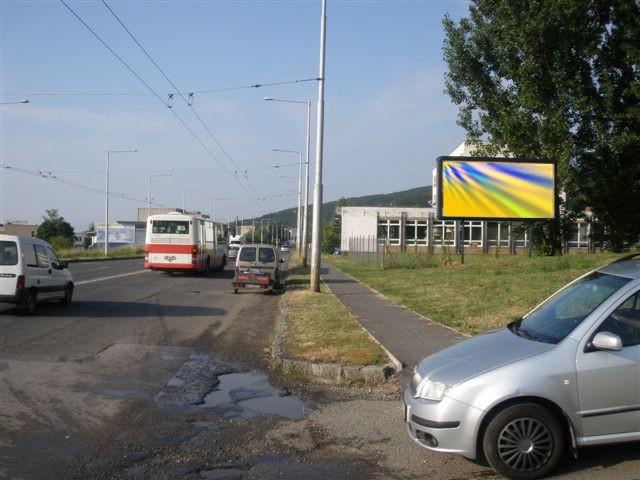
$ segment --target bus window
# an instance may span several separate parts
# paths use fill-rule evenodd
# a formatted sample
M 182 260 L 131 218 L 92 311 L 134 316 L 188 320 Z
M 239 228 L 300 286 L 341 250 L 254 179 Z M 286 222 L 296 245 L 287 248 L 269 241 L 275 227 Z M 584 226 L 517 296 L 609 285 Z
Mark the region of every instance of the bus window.
M 189 221 L 164 220 L 153 220 L 152 234 L 189 234 Z

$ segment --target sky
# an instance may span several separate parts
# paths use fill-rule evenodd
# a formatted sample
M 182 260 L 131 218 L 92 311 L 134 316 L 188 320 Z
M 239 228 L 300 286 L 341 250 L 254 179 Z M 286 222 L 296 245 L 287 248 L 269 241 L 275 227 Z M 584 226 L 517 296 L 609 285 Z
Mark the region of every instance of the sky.
M 77 230 L 84 230 L 90 222 L 104 222 L 106 151 L 137 149 L 136 153 L 111 154 L 110 190 L 117 196 L 110 199 L 110 220 L 136 220 L 137 208 L 146 206 L 149 175 L 172 174 L 152 177 L 152 202 L 167 207 L 182 207 L 212 213 L 215 200 L 217 220 L 225 221 L 228 215 L 250 218 L 297 205 L 297 182 L 297 154 L 274 152 L 270 149 L 306 150 L 306 105 L 265 101 L 264 96 L 312 102 L 311 172 L 309 198 L 313 198 L 318 81 L 219 91 L 225 88 L 317 78 L 319 69 L 320 1 L 106 1 L 169 78 L 182 92 L 218 91 L 193 94 L 193 107 L 223 148 L 224 152 L 199 122 L 193 112 L 176 93 L 169 110 L 168 95 L 173 90 L 100 0 L 66 2 L 161 98 L 155 96 L 58 1 L 0 1 L 0 7 L 0 102 L 28 99 L 31 103 L 0 105 L 0 157 L 5 168 L 0 169 L 0 222 L 15 221 L 40 222 L 47 209 L 56 208 Z M 448 154 L 465 139 L 464 131 L 456 124 L 457 108 L 443 91 L 446 66 L 442 58 L 443 15 L 457 19 L 468 14 L 468 1 L 327 1 L 324 156 L 323 169 L 324 200 L 396 191 L 430 184 L 435 157 Z M 201 143 L 181 124 L 172 111 L 192 130 Z M 28 174 L 39 171 L 58 180 Z

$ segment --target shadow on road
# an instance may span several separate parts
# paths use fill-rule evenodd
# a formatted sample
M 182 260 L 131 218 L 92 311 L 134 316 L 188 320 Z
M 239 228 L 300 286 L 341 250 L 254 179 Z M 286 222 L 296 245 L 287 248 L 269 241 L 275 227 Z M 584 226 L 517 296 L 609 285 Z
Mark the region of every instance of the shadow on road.
M 64 306 L 54 303 L 44 303 L 38 304 L 34 317 L 69 318 L 89 317 L 96 318 L 131 318 L 154 317 L 190 317 L 221 316 L 227 313 L 225 309 L 201 306 L 179 305 L 166 305 L 150 303 L 119 301 L 78 301 L 69 306 Z M 14 316 L 20 312 L 15 308 L 0 311 L 0 316 Z
M 631 461 L 640 460 L 640 443 L 624 444 L 583 448 L 579 450 L 577 461 L 566 461 L 556 473 L 559 475 L 578 472 L 599 467 L 604 468 L 610 468 L 622 463 Z

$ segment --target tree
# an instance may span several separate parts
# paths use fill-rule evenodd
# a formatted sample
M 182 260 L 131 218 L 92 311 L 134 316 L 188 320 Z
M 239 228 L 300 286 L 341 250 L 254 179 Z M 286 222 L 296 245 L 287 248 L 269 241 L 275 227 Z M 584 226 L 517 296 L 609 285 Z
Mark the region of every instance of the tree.
M 525 0 L 518 2 L 507 0 L 475 0 L 470 7 L 470 16 L 457 22 L 446 16 L 443 22 L 445 31 L 444 54 L 449 70 L 446 76 L 446 90 L 453 102 L 460 106 L 458 122 L 467 132 L 470 140 L 490 139 L 489 154 L 505 149 L 518 156 L 555 158 L 558 162 L 559 185 L 569 200 L 565 206 L 569 211 L 580 212 L 590 206 L 602 228 L 604 238 L 614 250 L 619 250 L 627 243 L 636 243 L 640 235 L 640 134 L 640 20 L 640 3 L 636 0 L 596 0 L 588 3 L 578 0 Z
M 74 229 L 70 224 L 64 220 L 64 217 L 60 216 L 57 209 L 51 209 L 46 211 L 46 216 L 43 217 L 43 221 L 39 226 L 37 230 L 37 236 L 49 242 L 53 237 L 61 237 L 65 239 L 69 239 L 73 245 Z
M 341 243 L 340 235 L 336 227 L 335 223 L 331 222 L 326 222 L 323 226 L 323 235 L 321 248 L 324 253 L 333 253 L 335 249 L 340 247 L 340 241 Z

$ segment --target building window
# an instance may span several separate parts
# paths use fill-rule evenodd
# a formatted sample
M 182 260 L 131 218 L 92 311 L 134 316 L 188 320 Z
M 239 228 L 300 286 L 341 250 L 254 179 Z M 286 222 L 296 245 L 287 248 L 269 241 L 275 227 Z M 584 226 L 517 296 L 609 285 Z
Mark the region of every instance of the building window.
M 378 243 L 387 243 L 391 245 L 400 245 L 400 220 L 393 220 L 379 219 L 378 222 Z
M 427 221 L 415 220 L 407 220 L 405 223 L 405 245 L 426 245 L 428 236 L 427 225 Z
M 433 230 L 434 246 L 455 246 L 455 237 L 456 221 L 441 221 L 435 220 L 433 223 Z

